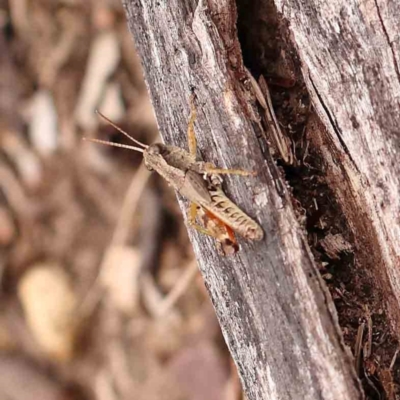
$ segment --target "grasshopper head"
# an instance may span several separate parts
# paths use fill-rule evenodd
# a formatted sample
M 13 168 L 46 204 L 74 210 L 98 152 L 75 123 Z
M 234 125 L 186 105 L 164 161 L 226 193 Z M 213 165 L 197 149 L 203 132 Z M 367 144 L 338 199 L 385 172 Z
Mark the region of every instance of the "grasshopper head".
M 157 166 L 160 165 L 160 159 L 163 159 L 163 157 L 167 152 L 167 146 L 161 143 L 156 143 L 149 146 L 145 149 L 144 154 L 144 159 L 146 167 L 151 171 L 156 170 L 157 170 Z

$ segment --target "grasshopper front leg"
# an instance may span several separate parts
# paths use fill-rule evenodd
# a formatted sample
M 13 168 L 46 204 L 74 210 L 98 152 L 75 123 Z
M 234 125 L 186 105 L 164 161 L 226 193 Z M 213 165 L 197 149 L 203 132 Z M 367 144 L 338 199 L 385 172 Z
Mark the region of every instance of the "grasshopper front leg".
M 250 176 L 254 176 L 258 174 L 256 172 L 238 169 L 227 169 L 219 168 L 212 164 L 213 163 L 199 161 L 195 163 L 195 165 L 196 171 L 201 174 L 210 175 L 208 176 L 215 175 L 231 175 Z

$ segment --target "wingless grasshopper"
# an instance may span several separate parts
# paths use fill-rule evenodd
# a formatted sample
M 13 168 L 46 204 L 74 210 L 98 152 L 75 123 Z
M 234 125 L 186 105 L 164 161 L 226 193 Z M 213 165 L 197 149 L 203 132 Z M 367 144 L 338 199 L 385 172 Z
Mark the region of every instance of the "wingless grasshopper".
M 193 96 L 190 98 L 191 112 L 187 131 L 189 152 L 179 147 L 157 143 L 149 145 L 145 145 L 132 137 L 99 112 L 97 113 L 111 125 L 139 147 L 104 141 L 96 139 L 85 139 L 90 141 L 106 145 L 134 150 L 142 153 L 146 167 L 159 173 L 174 189 L 191 202 L 188 218 L 189 225 L 202 233 L 213 237 L 222 245 L 222 249 L 225 254 L 234 254 L 238 248 L 234 233 L 236 232 L 245 238 L 258 241 L 262 239 L 264 235 L 262 228 L 235 204 L 227 198 L 222 189 L 222 180 L 220 175 L 227 174 L 233 174 L 245 176 L 254 175 L 254 173 L 237 169 L 221 169 L 212 164 L 201 161 L 196 161 L 196 152 L 197 144 L 194 129 L 194 122 L 196 118 L 196 113 Z M 203 227 L 196 222 L 198 218 L 203 222 Z

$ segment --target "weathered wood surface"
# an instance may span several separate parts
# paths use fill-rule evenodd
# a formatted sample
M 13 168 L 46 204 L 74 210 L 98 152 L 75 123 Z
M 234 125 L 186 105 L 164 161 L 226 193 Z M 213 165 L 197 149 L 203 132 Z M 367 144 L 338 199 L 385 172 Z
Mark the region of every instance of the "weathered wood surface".
M 240 240 L 241 250 L 235 257 L 225 258 L 217 254 L 213 240 L 189 230 L 201 271 L 213 302 L 227 343 L 238 368 L 248 399 L 357 399 L 361 397 L 351 358 L 343 343 L 332 301 L 321 279 L 293 212 L 287 191 L 263 142 L 256 140 L 260 133 L 260 125 L 255 106 L 255 99 L 244 70 L 236 34 L 236 9 L 232 1 L 200 1 L 184 0 L 156 1 L 124 0 L 128 21 L 144 66 L 144 71 L 162 135 L 165 142 L 186 147 L 186 129 L 189 112 L 188 100 L 191 87 L 196 91 L 198 115 L 196 129 L 200 157 L 223 167 L 239 167 L 259 172 L 256 178 L 225 178 L 225 191 L 238 205 L 261 224 L 266 234 L 265 240 L 259 243 Z
M 385 1 L 379 0 L 351 1 L 345 0 L 319 1 L 274 0 L 278 10 L 288 23 L 292 38 L 302 62 L 303 73 L 315 107 L 327 130 L 314 133 L 314 139 L 328 165 L 328 172 L 338 199 L 352 227 L 358 247 L 357 251 L 358 263 L 373 280 L 382 293 L 391 316 L 392 328 L 400 338 L 400 106 L 400 37 L 399 33 L 400 3 L 394 0 Z

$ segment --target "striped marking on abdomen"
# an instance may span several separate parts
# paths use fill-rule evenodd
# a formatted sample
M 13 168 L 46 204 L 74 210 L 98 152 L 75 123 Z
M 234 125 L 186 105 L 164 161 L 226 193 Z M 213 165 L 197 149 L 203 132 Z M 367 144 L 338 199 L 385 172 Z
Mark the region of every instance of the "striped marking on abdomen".
M 202 206 L 231 228 L 242 236 L 249 239 L 256 240 L 261 240 L 264 235 L 263 231 L 259 224 L 252 219 L 246 214 L 235 204 L 225 196 L 221 189 L 217 188 L 213 188 L 209 190 L 212 202 Z

